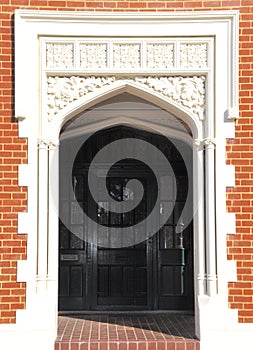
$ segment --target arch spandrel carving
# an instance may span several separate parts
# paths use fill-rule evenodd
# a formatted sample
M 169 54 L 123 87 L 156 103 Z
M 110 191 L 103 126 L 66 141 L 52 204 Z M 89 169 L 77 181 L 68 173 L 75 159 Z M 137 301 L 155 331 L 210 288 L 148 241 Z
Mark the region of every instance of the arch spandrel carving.
M 110 76 L 110 81 L 107 81 L 103 86 L 99 77 L 99 83 L 97 87 L 92 87 L 89 91 L 85 86 L 85 93 L 75 94 L 76 98 L 67 93 L 66 98 L 65 107 L 57 108 L 55 113 L 48 114 L 48 119 L 42 120 L 45 130 L 50 135 L 50 139 L 57 140 L 60 132 L 65 123 L 69 123 L 73 119 L 77 118 L 80 114 L 111 98 L 118 96 L 124 93 L 128 93 L 147 102 L 152 104 L 157 107 L 166 111 L 177 117 L 189 130 L 190 134 L 195 138 L 202 138 L 203 122 L 196 113 L 192 113 L 191 108 L 186 108 L 181 104 L 175 102 L 164 94 L 144 84 L 133 79 L 117 79 Z M 77 78 L 84 79 L 83 77 L 79 77 Z
M 161 77 L 137 77 L 126 80 L 144 87 L 145 86 L 166 98 L 168 102 L 182 107 L 192 114 L 200 120 L 204 120 L 205 110 L 205 76 L 193 76 L 185 77 L 181 76 Z M 105 86 L 111 85 L 115 82 L 122 82 L 126 81 L 125 79 L 112 76 L 104 77 L 83 77 L 79 76 L 63 77 L 56 76 L 47 78 L 47 113 L 49 122 L 56 117 L 58 113 L 73 102 L 79 100 L 84 96 Z

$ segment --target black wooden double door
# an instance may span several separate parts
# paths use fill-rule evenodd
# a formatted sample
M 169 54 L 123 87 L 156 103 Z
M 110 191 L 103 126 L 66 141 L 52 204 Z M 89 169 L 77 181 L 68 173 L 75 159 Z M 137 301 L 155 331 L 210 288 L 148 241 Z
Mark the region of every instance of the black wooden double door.
M 113 202 L 106 202 L 98 187 L 98 202 L 93 201 L 87 188 L 87 175 L 85 171 L 77 171 L 73 176 L 72 182 L 75 196 L 71 190 L 69 195 L 66 191 L 60 198 L 60 209 L 67 221 L 67 225 L 60 222 L 59 279 L 59 310 L 150 310 L 157 309 L 180 310 L 192 310 L 193 306 L 192 235 L 191 224 L 184 232 L 184 245 L 175 231 L 176 225 L 183 207 L 185 199 L 185 193 L 184 188 L 187 184 L 187 178 L 183 176 L 177 176 L 177 198 L 174 210 L 164 226 L 154 235 L 145 239 L 145 233 L 147 229 L 144 218 L 150 213 L 156 199 L 154 194 L 156 186 L 148 172 L 134 169 L 123 169 L 112 172 L 107 179 L 107 187 L 111 197 L 119 202 L 135 200 L 135 191 L 127 187 L 128 180 L 137 179 L 143 185 L 144 193 L 141 202 L 130 212 L 114 213 Z M 166 187 L 170 181 L 165 175 L 160 178 L 161 186 L 166 186 L 162 192 L 157 220 L 163 215 L 164 209 L 171 205 L 166 194 Z M 125 235 L 118 235 L 118 229 L 125 228 Z M 93 219 L 86 221 L 84 212 Z M 99 171 L 95 176 L 103 176 L 103 172 Z

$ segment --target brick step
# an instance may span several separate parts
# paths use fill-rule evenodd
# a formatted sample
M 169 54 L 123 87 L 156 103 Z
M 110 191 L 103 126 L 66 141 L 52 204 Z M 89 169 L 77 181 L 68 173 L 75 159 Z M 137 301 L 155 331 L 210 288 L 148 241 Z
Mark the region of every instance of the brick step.
M 80 342 L 70 341 L 72 342 L 56 341 L 55 344 L 55 350 L 200 350 L 200 342 L 197 340 L 188 340 L 190 339 L 184 340 L 179 340 L 159 341 L 148 341 L 130 342 L 126 341 L 116 342 Z
M 162 313 L 164 314 L 124 315 L 76 315 L 60 316 L 58 322 L 58 335 L 55 344 L 55 350 L 199 350 L 200 346 L 199 342 L 194 335 L 195 331 L 194 316 L 178 314 Z

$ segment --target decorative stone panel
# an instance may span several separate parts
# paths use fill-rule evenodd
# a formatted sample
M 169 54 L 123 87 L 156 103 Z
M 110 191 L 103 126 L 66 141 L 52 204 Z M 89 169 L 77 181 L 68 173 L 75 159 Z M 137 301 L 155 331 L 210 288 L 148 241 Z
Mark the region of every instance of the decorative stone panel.
M 174 65 L 174 44 L 170 44 L 160 43 L 158 44 L 147 44 L 146 55 L 146 67 L 155 69 L 172 68 Z
M 46 46 L 46 67 L 49 68 L 61 68 L 59 69 L 73 68 L 74 64 L 74 44 L 72 43 L 47 43 Z
M 184 77 L 179 76 L 177 77 L 137 77 L 134 80 L 146 85 L 150 88 L 162 94 L 167 97 L 174 102 L 175 102 L 186 108 L 199 117 L 200 121 L 204 119 L 205 103 L 205 76 Z
M 149 70 L 164 71 L 164 73 L 169 70 L 205 70 L 209 68 L 210 63 L 208 59 L 211 41 L 201 39 L 194 41 L 185 42 L 185 38 L 170 38 L 160 41 L 154 42 L 151 38 L 137 39 L 133 42 L 130 39 L 120 42 L 118 40 L 109 38 L 101 40 L 94 39 L 94 41 L 84 38 L 79 38 L 67 39 L 66 42 L 62 40 L 48 41 L 43 37 L 41 50 L 44 51 L 46 57 L 42 63 L 42 70 L 47 70 L 62 71 L 69 69 L 86 72 L 91 71 L 113 71 L 128 71 L 133 69 L 142 71 Z
M 116 43 L 118 44 L 113 44 L 113 67 L 115 68 L 128 69 L 135 69 L 140 67 L 141 63 L 141 53 L 140 44 L 120 43 L 121 44 Z
M 180 67 L 183 68 L 192 68 L 194 69 L 203 68 L 203 69 L 208 67 L 208 50 L 207 43 L 200 43 L 202 44 L 196 43 L 190 44 L 186 43 L 188 44 L 181 44 L 180 47 Z
M 93 69 L 102 69 L 107 67 L 107 44 L 105 43 L 80 43 L 79 47 L 80 51 L 79 50 L 80 56 L 80 67 L 86 69 L 92 68 Z
M 191 113 L 196 115 L 200 120 L 204 120 L 205 106 L 205 76 L 195 76 L 189 77 L 176 76 L 172 77 L 136 77 L 131 80 L 147 86 L 151 89 L 165 96 L 174 103 L 176 103 L 190 111 Z M 108 77 L 82 77 L 78 76 L 66 77 L 57 77 L 49 77 L 47 80 L 47 107 L 48 119 L 50 120 L 61 110 L 69 104 L 87 94 L 106 85 L 109 85 L 118 80 L 122 80 L 124 78 L 117 78 L 112 76 Z
M 108 85 L 115 81 L 115 77 L 82 77 L 78 76 L 66 77 L 59 77 L 49 77 L 47 80 L 47 107 L 48 117 L 49 121 L 61 110 L 65 107 L 70 103 L 95 90 L 103 86 Z

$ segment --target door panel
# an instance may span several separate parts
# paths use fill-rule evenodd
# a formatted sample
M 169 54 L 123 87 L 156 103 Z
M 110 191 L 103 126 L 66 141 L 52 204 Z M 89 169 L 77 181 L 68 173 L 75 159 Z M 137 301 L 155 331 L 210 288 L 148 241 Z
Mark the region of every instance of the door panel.
M 60 253 L 59 283 L 59 310 L 82 310 L 84 306 L 84 302 L 86 293 L 85 270 L 85 251 L 75 251 L 75 253 L 71 252 L 68 250 Z
M 165 224 L 160 230 L 157 236 L 158 242 L 158 304 L 160 309 L 179 310 L 193 310 L 193 291 L 192 268 L 193 262 L 191 253 L 193 249 L 192 242 L 192 225 L 190 224 L 185 231 L 182 226 L 181 232 L 176 232 L 176 228 L 182 212 L 187 195 L 188 177 L 180 175 L 182 176 L 177 176 L 177 186 L 172 190 L 176 191 L 176 201 L 172 213 Z M 166 200 L 166 196 L 163 195 L 160 204 L 160 218 L 170 209 L 172 204 Z M 167 181 L 161 176 L 161 186 L 162 188 Z
M 107 203 L 108 212 L 98 204 L 95 209 L 99 218 L 99 222 L 106 222 L 110 227 L 98 237 L 99 242 L 108 243 L 111 248 L 99 246 L 96 248 L 97 262 L 97 278 L 97 292 L 97 300 L 92 307 L 94 309 L 120 309 L 140 307 L 142 306 L 149 307 L 147 293 L 148 286 L 147 267 L 149 258 L 147 254 L 147 242 L 140 244 L 133 244 L 138 233 L 129 228 L 127 236 L 123 236 L 121 243 L 122 248 L 113 248 L 118 240 L 118 236 L 117 229 L 134 225 L 137 219 L 143 219 L 146 212 L 147 204 L 146 195 L 141 201 L 141 208 L 135 209 L 126 213 L 119 213 L 113 212 L 114 207 L 112 203 Z M 130 200 L 134 200 L 134 192 L 127 189 L 126 184 L 132 177 L 120 176 L 115 177 L 111 173 L 111 177 L 107 178 L 107 184 L 111 197 L 116 201 Z M 143 186 L 146 187 L 146 178 L 138 176 L 138 180 L 142 182 Z M 99 193 L 97 197 L 102 198 Z M 96 286 L 96 282 L 92 285 Z
M 81 310 L 85 307 L 86 287 L 86 272 L 87 268 L 86 261 L 86 246 L 83 238 L 87 231 L 87 226 L 84 220 L 83 210 L 80 206 L 84 206 L 84 174 L 75 174 L 69 184 L 65 176 L 59 186 L 63 189 L 60 192 L 60 217 L 62 220 L 59 224 L 59 297 L 59 310 Z M 80 200 L 79 205 L 74 199 L 74 195 Z M 71 190 L 73 187 L 74 193 Z

